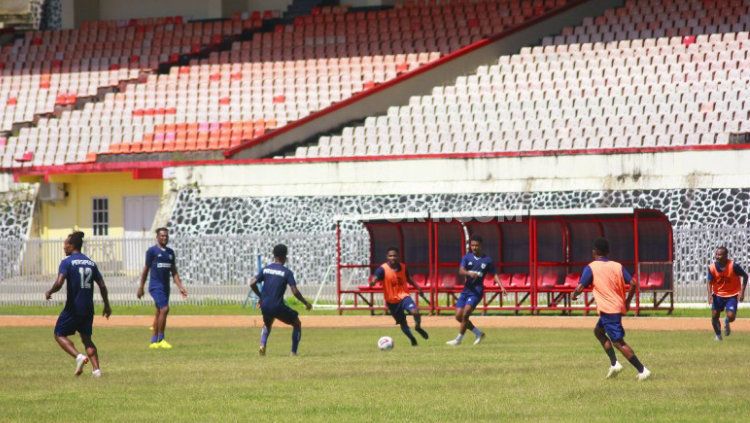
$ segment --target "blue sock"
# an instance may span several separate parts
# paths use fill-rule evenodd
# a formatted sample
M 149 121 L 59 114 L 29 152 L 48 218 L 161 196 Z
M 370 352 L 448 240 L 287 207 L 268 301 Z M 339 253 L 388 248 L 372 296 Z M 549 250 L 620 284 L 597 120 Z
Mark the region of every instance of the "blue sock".
M 293 327 L 292 336 L 292 353 L 297 353 L 297 351 L 301 338 L 301 327 Z
M 165 337 L 164 333 L 158 333 L 157 340 L 157 342 L 161 342 Z
M 270 334 L 270 329 L 269 329 L 265 326 L 263 326 L 261 333 L 261 338 L 260 342 L 262 346 L 266 346 L 267 341 L 268 337 Z
M 721 327 L 719 318 L 718 317 L 716 318 L 712 318 L 712 320 L 711 320 L 714 331 L 717 336 L 720 336 L 721 334 Z
M 417 342 L 410 329 L 407 324 L 401 324 L 400 326 L 402 331 L 409 339 L 412 345 L 415 345 Z
M 152 335 L 151 339 L 151 343 L 155 343 L 158 342 L 158 338 L 157 335 Z

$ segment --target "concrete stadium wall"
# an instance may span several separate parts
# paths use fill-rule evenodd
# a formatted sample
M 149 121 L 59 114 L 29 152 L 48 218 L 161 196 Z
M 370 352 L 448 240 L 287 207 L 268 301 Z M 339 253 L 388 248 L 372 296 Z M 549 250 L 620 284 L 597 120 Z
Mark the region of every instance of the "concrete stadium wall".
M 687 151 L 640 154 L 590 154 L 525 157 L 506 157 L 459 159 L 431 159 L 356 161 L 188 167 L 176 167 L 166 173 L 173 174 L 177 185 L 195 184 L 201 187 L 202 195 L 220 197 L 306 196 L 365 195 L 452 193 L 532 192 L 551 191 L 726 188 L 742 188 L 750 186 L 750 171 L 744 165 L 750 158 L 750 150 L 726 150 L 722 151 Z
M 586 17 L 602 14 L 606 9 L 620 5 L 622 1 L 610 0 L 597 0 L 586 2 L 486 45 L 412 76 L 404 78 L 392 84 L 385 83 L 386 88 L 361 98 L 332 107 L 329 111 L 322 112 L 301 124 L 294 125 L 293 129 L 278 131 L 272 138 L 237 152 L 232 158 L 258 158 L 267 156 L 322 132 L 331 130 L 349 122 L 384 113 L 391 106 L 407 104 L 411 96 L 429 94 L 433 87 L 454 83 L 457 77 L 475 72 L 479 66 L 496 63 L 500 56 L 517 53 L 524 46 L 537 45 L 543 37 L 559 33 L 564 27 L 577 25 Z

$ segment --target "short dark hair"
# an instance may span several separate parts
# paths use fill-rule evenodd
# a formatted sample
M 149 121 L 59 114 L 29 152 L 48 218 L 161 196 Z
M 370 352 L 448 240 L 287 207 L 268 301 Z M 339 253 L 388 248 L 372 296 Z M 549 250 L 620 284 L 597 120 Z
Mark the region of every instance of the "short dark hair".
M 480 235 L 476 234 L 475 234 L 470 237 L 470 242 L 473 241 L 477 242 L 481 244 L 483 243 L 483 239 Z
M 163 231 L 169 233 L 169 230 L 165 227 L 160 227 L 156 229 L 155 232 L 157 235 L 161 232 Z
M 725 254 L 729 255 L 728 254 L 728 249 L 727 247 L 722 245 L 723 246 L 719 246 L 716 250 L 718 251 L 719 250 L 723 250 Z
M 84 232 L 78 231 L 73 231 L 68 237 L 68 242 L 72 245 L 73 245 L 76 250 L 80 250 L 82 248 L 83 240 L 84 236 L 85 236 Z
M 610 253 L 610 248 L 608 240 L 606 238 L 600 237 L 595 240 L 593 246 L 594 250 L 596 250 L 598 254 L 602 255 L 606 255 Z
M 288 253 L 288 249 L 286 245 L 282 244 L 277 244 L 273 249 L 273 256 L 277 258 L 285 259 L 286 258 Z
M 398 253 L 400 253 L 400 249 L 394 246 L 391 246 L 387 248 L 386 253 L 388 253 L 392 251 L 394 251 Z

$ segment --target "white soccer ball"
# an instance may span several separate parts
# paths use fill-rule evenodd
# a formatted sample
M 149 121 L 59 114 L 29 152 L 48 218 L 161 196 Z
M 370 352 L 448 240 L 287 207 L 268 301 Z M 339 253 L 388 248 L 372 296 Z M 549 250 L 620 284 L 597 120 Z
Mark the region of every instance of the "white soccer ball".
M 379 339 L 377 344 L 379 349 L 382 351 L 388 351 L 392 349 L 393 349 L 394 345 L 393 339 L 388 336 L 384 336 Z

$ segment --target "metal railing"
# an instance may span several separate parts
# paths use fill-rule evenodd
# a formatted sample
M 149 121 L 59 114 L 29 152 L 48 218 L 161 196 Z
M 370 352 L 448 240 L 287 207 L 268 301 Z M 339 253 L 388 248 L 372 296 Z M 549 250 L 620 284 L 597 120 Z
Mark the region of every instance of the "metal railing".
M 176 251 L 178 271 L 191 290 L 190 303 L 231 302 L 242 303 L 247 295 L 247 282 L 257 271 L 257 257 L 261 256 L 261 263 L 270 263 L 272 247 L 278 243 L 285 243 L 289 248 L 289 266 L 295 275 L 304 294 L 317 298 L 318 305 L 336 302 L 335 277 L 336 239 L 332 233 L 268 233 L 222 236 L 175 236 L 169 244 Z M 706 270 L 718 245 L 729 247 L 730 255 L 750 268 L 750 228 L 674 228 L 674 262 L 669 272 L 677 303 L 703 303 L 706 298 Z M 0 246 L 0 304 L 31 304 L 44 303 L 42 295 L 52 282 L 57 272 L 59 263 L 64 257 L 62 240 L 20 239 L 2 239 Z M 146 249 L 155 242 L 152 237 L 144 238 L 93 238 L 85 240 L 83 251 L 98 264 L 112 293 L 113 301 L 124 303 L 136 302 L 134 294 L 139 276 L 143 268 Z M 342 255 L 349 262 L 369 262 L 369 239 L 366 231 L 352 231 L 341 235 L 346 242 Z M 345 287 L 367 278 L 366 270 L 341 281 Z M 64 299 L 64 291 L 58 297 Z

